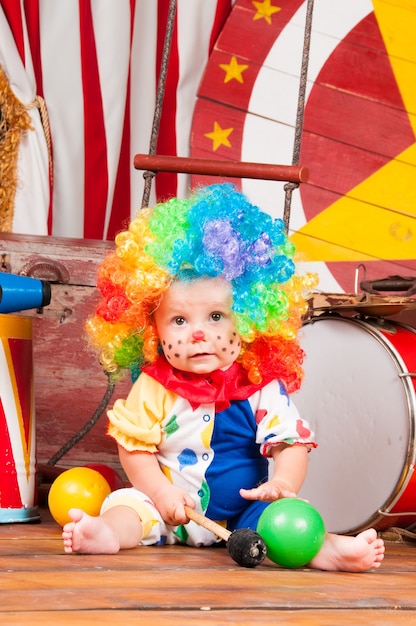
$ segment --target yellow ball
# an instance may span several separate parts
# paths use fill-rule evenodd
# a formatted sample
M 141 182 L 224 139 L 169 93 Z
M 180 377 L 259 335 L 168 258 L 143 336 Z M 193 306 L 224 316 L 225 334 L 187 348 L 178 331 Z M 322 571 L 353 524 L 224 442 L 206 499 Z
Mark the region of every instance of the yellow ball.
M 51 486 L 48 497 L 48 504 L 50 512 L 55 521 L 62 526 L 71 521 L 67 511 L 72 508 L 78 508 L 93 516 L 99 515 L 102 503 L 106 497 L 110 494 L 111 490 L 107 481 L 98 471 L 84 467 L 76 467 L 65 471 L 57 477 Z

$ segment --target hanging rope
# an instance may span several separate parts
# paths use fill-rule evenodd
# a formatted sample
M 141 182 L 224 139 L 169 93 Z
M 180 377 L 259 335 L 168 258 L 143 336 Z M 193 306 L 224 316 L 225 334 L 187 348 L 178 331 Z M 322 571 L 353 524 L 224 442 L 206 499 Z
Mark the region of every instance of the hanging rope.
M 110 400 L 114 390 L 115 384 L 109 381 L 105 393 L 99 405 L 92 416 L 80 431 L 77 433 L 61 447 L 59 451 L 54 454 L 49 460 L 47 464 L 50 465 L 54 465 L 75 445 L 90 431 L 100 418 L 107 406 Z
M 296 120 L 294 144 L 292 160 L 292 165 L 299 165 L 304 116 L 306 87 L 307 81 L 312 23 L 314 0 L 308 0 L 307 5 L 306 17 L 304 35 L 304 41 L 302 59 L 300 80 Z M 299 183 L 288 182 L 284 187 L 285 197 L 283 219 L 285 228 L 287 234 L 289 230 L 289 226 L 293 190 L 299 187 Z
M 48 153 L 49 173 L 51 184 L 53 184 L 53 173 L 52 150 L 50 126 L 48 113 L 45 101 L 42 97 L 37 95 L 34 100 L 31 104 L 27 106 L 27 110 L 34 108 L 38 109 L 41 122 L 45 137 L 47 148 Z
M 149 155 L 155 155 L 156 153 L 163 103 L 165 92 L 168 65 L 174 26 L 177 4 L 177 0 L 170 0 L 163 49 L 156 98 L 153 122 L 149 147 Z M 153 179 L 156 174 L 156 172 L 146 171 L 142 174 L 145 180 L 141 208 L 149 206 L 151 187 Z

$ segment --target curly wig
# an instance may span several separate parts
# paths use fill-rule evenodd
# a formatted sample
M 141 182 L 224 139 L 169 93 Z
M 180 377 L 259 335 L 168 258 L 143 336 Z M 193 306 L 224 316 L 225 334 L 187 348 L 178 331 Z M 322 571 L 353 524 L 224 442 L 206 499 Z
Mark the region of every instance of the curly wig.
M 161 352 L 153 315 L 165 292 L 174 281 L 220 276 L 231 284 L 233 304 L 232 309 L 242 344 L 239 360 L 247 371 L 250 381 L 255 384 L 272 375 L 284 382 L 290 393 L 299 388 L 302 377 L 303 352 L 298 343 L 297 334 L 307 307 L 306 294 L 315 285 L 315 277 L 308 274 L 302 277 L 295 273 L 294 247 L 287 237 L 282 220 L 273 218 L 254 205 L 232 185 L 228 183 L 199 188 L 187 199 L 173 198 L 154 207 L 141 209 L 125 231 L 118 234 L 115 241 L 116 249 L 105 258 L 98 271 L 97 286 L 102 296 L 101 302 L 86 326 L 91 344 L 99 351 L 101 364 L 109 376 L 118 376 L 129 369 L 135 379 L 144 365 L 155 362 Z

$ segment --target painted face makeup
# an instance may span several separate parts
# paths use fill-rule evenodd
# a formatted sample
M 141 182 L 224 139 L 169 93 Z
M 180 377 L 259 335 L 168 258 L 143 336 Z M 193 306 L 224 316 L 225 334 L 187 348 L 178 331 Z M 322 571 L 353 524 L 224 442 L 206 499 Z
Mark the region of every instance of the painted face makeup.
M 202 374 L 209 373 L 218 369 L 227 369 L 238 357 L 241 347 L 241 341 L 236 329 L 231 309 L 231 289 L 229 284 L 221 278 L 209 278 L 186 282 L 175 282 L 165 294 L 159 307 L 155 313 L 155 321 L 161 344 L 165 357 L 172 366 L 182 371 Z

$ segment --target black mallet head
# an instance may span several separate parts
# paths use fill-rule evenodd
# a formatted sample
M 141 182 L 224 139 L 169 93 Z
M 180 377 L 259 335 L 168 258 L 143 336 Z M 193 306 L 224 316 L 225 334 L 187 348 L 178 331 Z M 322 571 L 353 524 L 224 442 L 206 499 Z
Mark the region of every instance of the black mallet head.
M 249 528 L 237 529 L 231 532 L 223 526 L 201 514 L 197 511 L 185 505 L 185 511 L 189 519 L 218 536 L 225 541 L 229 553 L 232 558 L 238 565 L 249 568 L 254 567 L 262 562 L 266 555 L 266 547 L 265 543 L 259 534 L 255 531 Z
M 244 567 L 251 568 L 260 564 L 266 556 L 266 552 L 267 552 L 265 543 L 258 533 L 249 528 L 245 528 L 235 530 L 231 533 L 226 544 L 229 554 L 236 563 Z

